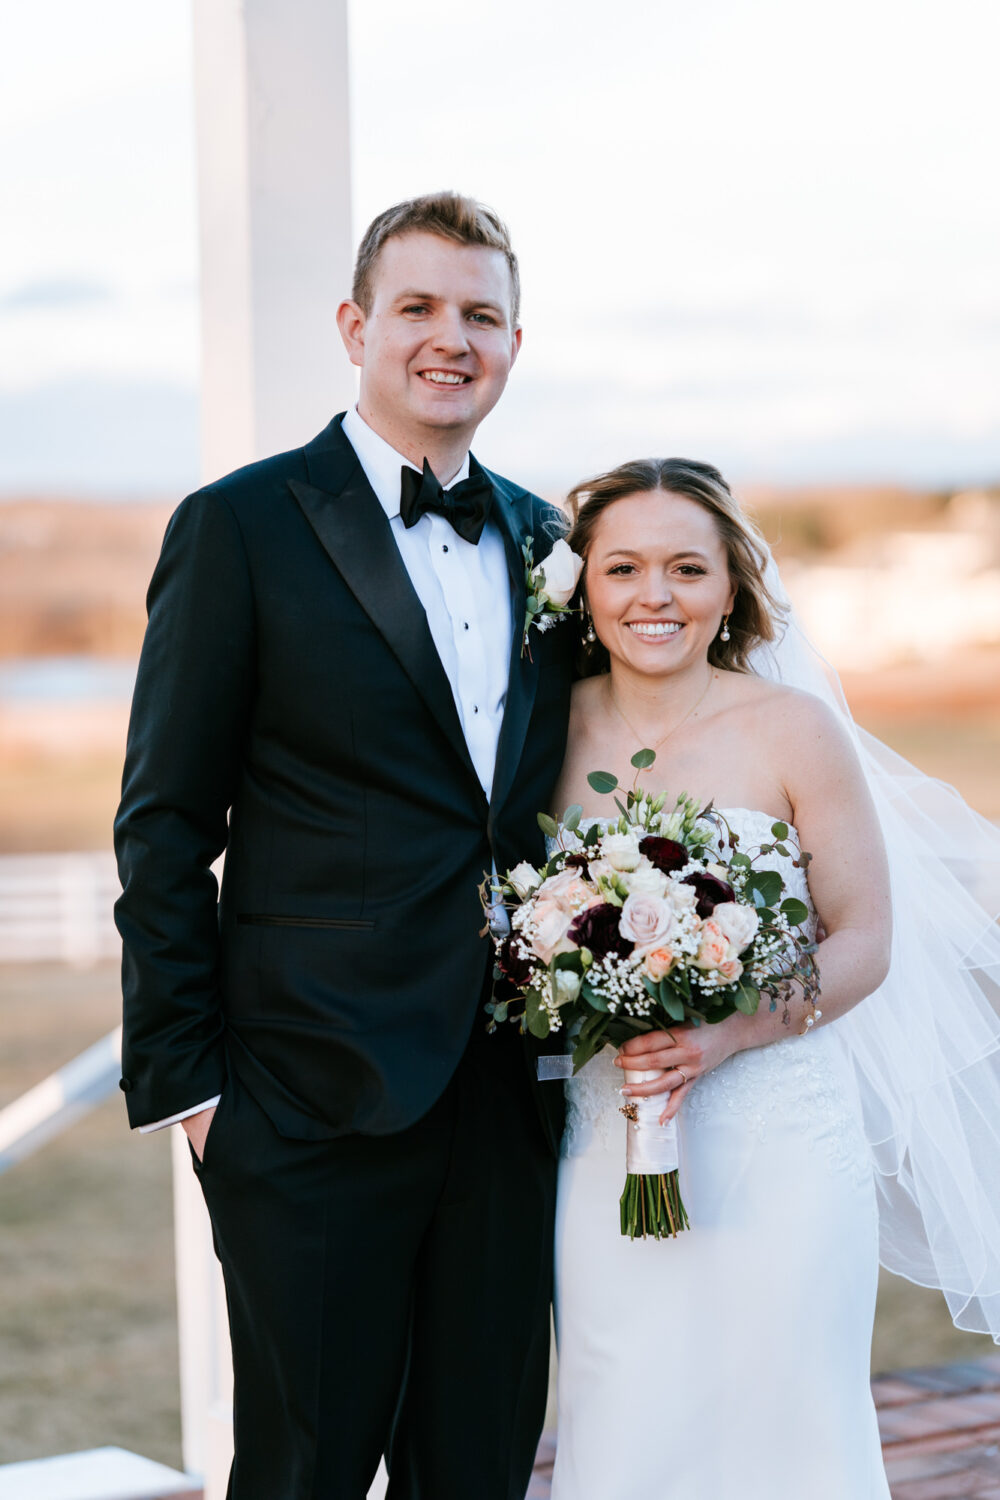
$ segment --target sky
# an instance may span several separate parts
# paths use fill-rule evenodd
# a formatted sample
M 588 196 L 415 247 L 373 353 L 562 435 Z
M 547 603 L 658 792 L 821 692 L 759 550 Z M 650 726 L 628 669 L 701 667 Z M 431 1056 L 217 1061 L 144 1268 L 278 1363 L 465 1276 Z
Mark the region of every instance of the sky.
M 715 461 L 736 481 L 889 481 L 940 487 L 1000 479 L 1000 195 L 995 185 L 1000 127 L 993 74 L 1000 44 L 1000 10 L 988 0 L 840 0 L 835 7 L 802 0 L 503 0 L 353 0 L 351 11 L 354 236 L 389 201 L 449 185 L 496 205 L 509 222 L 522 265 L 524 345 L 507 392 L 475 446 L 486 462 L 548 492 L 631 456 L 676 452 Z M 35 0 L 6 22 L 0 77 L 0 491 L 170 496 L 198 482 L 198 301 L 190 10 L 186 0 Z

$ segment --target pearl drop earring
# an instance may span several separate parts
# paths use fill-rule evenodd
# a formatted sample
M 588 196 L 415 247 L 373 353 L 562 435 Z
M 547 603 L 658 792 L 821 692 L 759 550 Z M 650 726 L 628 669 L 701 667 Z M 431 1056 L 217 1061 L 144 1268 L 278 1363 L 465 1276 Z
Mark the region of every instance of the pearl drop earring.
M 585 642 L 589 645 L 594 645 L 597 641 L 597 635 L 595 630 L 592 616 L 586 606 L 584 606 L 586 625 L 584 636 Z
M 729 613 L 725 613 L 723 617 L 720 638 L 722 642 L 728 642 L 731 638 L 728 625 L 729 617 Z

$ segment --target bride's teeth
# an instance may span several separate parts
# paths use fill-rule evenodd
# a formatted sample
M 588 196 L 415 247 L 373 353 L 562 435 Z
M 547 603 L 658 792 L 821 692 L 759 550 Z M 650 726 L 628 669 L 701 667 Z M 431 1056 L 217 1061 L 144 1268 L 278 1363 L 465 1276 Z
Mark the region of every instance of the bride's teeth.
M 629 627 L 634 633 L 650 637 L 663 637 L 675 634 L 683 627 L 678 623 L 672 622 L 661 624 L 650 624 L 630 623 Z
M 459 373 L 453 373 L 435 372 L 423 372 L 425 378 L 435 383 L 456 384 L 461 384 L 465 382 L 466 377 Z

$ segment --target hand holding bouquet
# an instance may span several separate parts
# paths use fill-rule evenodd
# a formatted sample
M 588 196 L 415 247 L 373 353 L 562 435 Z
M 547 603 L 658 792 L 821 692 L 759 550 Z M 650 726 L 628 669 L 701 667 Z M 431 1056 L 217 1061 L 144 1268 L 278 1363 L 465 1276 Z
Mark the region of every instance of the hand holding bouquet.
M 601 819 L 581 834 L 582 807 L 569 807 L 560 823 L 541 813 L 538 821 L 553 848 L 542 870 L 522 861 L 495 885 L 484 882 L 483 903 L 495 911 L 498 898 L 509 911 L 509 932 L 496 936 L 496 979 L 507 984 L 489 1006 L 491 1026 L 513 1020 L 539 1039 L 564 1030 L 575 1073 L 603 1047 L 677 1022 L 716 1023 L 738 1011 L 752 1016 L 766 993 L 772 1011 L 782 1002 L 786 1023 L 794 983 L 814 1011 L 818 987 L 813 944 L 802 928 L 809 911 L 802 901 L 786 895 L 782 874 L 754 863 L 775 850 L 804 867 L 810 857 L 793 846 L 787 825 L 776 821 L 771 831 L 774 842 L 745 853 L 721 815 L 682 794 L 667 812 L 664 798 L 634 787 L 625 793 L 611 773 L 595 772 L 587 778 L 596 792 L 614 795 L 619 817 L 605 828 Z M 676 1121 L 660 1127 L 656 1101 L 640 1098 L 623 1109 L 629 1122 L 627 1176 L 621 1203 L 622 1234 L 664 1237 L 688 1226 L 677 1179 Z M 643 749 L 631 760 L 638 772 L 653 764 L 655 752 Z

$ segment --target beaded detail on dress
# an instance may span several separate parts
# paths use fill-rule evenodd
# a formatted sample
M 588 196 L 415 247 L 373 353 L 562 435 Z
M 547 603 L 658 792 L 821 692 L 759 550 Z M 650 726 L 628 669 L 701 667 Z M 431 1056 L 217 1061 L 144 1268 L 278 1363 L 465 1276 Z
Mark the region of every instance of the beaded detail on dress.
M 847 1171 L 859 1181 L 872 1170 L 870 1154 L 862 1132 L 851 1072 L 831 1023 L 802 1037 L 796 1034 L 770 1046 L 735 1054 L 694 1084 L 678 1116 L 681 1130 L 695 1129 L 723 1110 L 742 1117 L 746 1130 L 764 1141 L 770 1120 L 778 1113 L 785 1122 L 792 1116 L 801 1121 L 803 1135 L 824 1154 L 831 1168 Z M 614 1049 L 606 1048 L 565 1084 L 567 1113 L 562 1153 L 570 1157 L 594 1149 L 624 1152 L 623 1124 L 620 1116 L 622 1072 L 614 1066 Z M 771 842 L 774 817 L 758 810 L 731 808 L 720 812 L 739 839 L 741 849 L 753 857 L 762 843 Z M 805 871 L 794 867 L 791 859 L 774 852 L 757 865 L 781 870 L 788 894 L 802 899 L 813 913 Z M 807 927 L 813 933 L 816 919 L 812 913 Z M 582 827 L 602 820 L 590 819 Z M 726 850 L 718 856 L 725 862 Z

